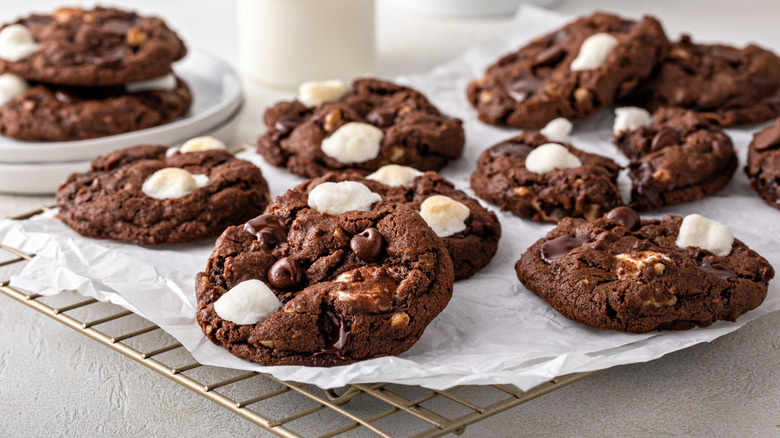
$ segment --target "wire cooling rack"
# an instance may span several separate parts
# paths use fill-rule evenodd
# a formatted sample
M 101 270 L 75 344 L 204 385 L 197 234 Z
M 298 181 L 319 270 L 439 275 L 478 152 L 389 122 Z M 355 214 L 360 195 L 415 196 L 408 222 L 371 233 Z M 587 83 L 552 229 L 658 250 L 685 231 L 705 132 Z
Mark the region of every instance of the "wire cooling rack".
M 280 380 L 271 375 L 200 365 L 180 343 L 151 322 L 119 306 L 86 298 L 74 292 L 67 292 L 49 297 L 21 291 L 10 286 L 8 278 L 0 278 L 0 292 L 163 375 L 207 399 L 277 435 L 285 437 L 299 437 L 305 419 L 317 418 L 316 422 L 309 421 L 306 430 L 314 423 L 321 427 L 318 436 L 361 435 L 392 436 L 385 431 L 391 423 L 395 432 L 402 428 L 403 436 L 430 437 L 464 433 L 466 427 L 584 378 L 596 372 L 573 374 L 561 377 L 524 392 L 508 385 L 458 386 L 439 391 L 413 386 L 380 383 L 370 384 L 355 384 L 336 390 L 323 390 L 315 386 Z M 0 244 L 0 267 L 5 272 L 17 271 L 35 256 Z M 268 413 L 272 405 L 285 407 L 285 417 L 272 418 Z M 13 219 L 25 219 L 48 209 L 42 209 Z

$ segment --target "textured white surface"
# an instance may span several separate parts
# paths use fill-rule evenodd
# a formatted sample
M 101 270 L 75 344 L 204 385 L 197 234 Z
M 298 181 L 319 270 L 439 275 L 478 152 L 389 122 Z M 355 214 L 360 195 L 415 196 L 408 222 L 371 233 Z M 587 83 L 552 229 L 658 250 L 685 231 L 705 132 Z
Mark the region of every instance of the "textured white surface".
M 780 313 L 775 313 L 752 322 L 733 334 L 642 364 L 616 367 L 466 429 L 464 437 L 551 436 L 773 436 L 780 432 Z M 2 428 L 7 436 L 199 436 L 271 436 L 257 427 L 138 364 L 5 297 L 0 294 L 0 387 Z M 595 9 L 621 11 L 633 17 L 649 12 L 661 16 L 670 37 L 685 29 L 702 41 L 756 42 L 777 50 L 780 33 L 772 13 L 774 1 L 743 2 L 737 6 L 725 0 L 633 2 L 613 0 L 564 2 L 558 8 L 567 13 L 584 13 Z M 505 18 L 463 20 L 411 14 L 392 5 L 392 0 L 380 0 L 379 71 L 387 76 L 429 69 L 496 31 Z M 144 0 L 132 3 L 136 8 L 166 16 L 171 25 L 185 34 L 190 46 L 220 54 L 228 60 L 235 59 L 235 45 L 230 32 L 201 32 L 217 23 L 229 30 L 233 21 L 232 3 L 196 1 L 185 4 Z M 243 142 L 252 143 L 262 125 L 262 109 L 281 95 L 248 83 L 248 100 L 239 137 Z M 0 215 L 19 213 L 53 201 L 52 197 L 27 197 L 0 195 Z M 9 19 L 30 10 L 47 11 L 61 4 L 52 0 L 4 4 L 3 17 Z M 268 416 L 285 417 L 285 405 L 268 405 Z M 315 431 L 316 418 L 304 421 L 303 430 Z M 404 430 L 404 424 L 390 425 L 388 432 Z

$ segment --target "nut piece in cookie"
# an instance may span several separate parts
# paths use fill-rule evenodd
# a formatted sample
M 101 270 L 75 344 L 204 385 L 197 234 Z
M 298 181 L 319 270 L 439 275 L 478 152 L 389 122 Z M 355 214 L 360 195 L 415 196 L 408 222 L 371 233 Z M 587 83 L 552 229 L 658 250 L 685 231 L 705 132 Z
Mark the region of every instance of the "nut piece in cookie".
M 331 170 L 370 173 L 386 165 L 393 164 L 412 167 L 421 170 L 437 170 L 461 156 L 465 140 L 461 121 L 444 115 L 419 92 L 411 88 L 375 79 L 360 79 L 353 82 L 348 90 L 338 82 L 306 83 L 301 88 L 297 99 L 290 102 L 280 102 L 268 109 L 263 117 L 268 131 L 258 139 L 257 151 L 272 165 L 287 168 L 290 172 L 308 177 L 319 177 Z
M 112 152 L 95 160 L 88 172 L 71 174 L 60 186 L 57 195 L 58 215 L 61 220 L 81 235 L 94 238 L 109 238 L 139 244 L 179 243 L 196 241 L 217 236 L 228 226 L 243 222 L 262 212 L 269 200 L 268 188 L 260 170 L 250 162 L 236 158 L 224 150 L 210 150 L 166 155 L 167 146 L 136 146 Z
M 631 205 L 635 208 L 646 211 L 670 205 L 694 201 L 711 195 L 725 187 L 730 181 L 737 166 L 737 157 L 730 138 L 717 126 L 695 112 L 678 108 L 660 108 L 650 120 L 640 108 L 617 108 L 614 141 L 630 160 L 629 173 L 632 183 Z
M 672 43 L 670 50 L 652 78 L 642 84 L 629 96 L 625 99 L 625 103 L 642 106 L 654 111 L 662 107 L 679 107 L 698 111 L 703 118 L 722 126 L 755 123 L 770 120 L 780 115 L 780 58 L 775 53 L 752 44 L 742 49 L 720 44 L 701 44 L 692 42 L 689 36 L 684 35 L 680 41 Z
M 680 330 L 708 326 L 719 320 L 735 321 L 737 317 L 761 304 L 766 295 L 769 281 L 774 275 L 774 269 L 765 259 L 734 238 L 727 226 L 694 214 L 685 218 L 669 215 L 660 220 L 640 220 L 636 212 L 626 207 L 621 207 L 592 222 L 579 219 L 567 218 L 525 252 L 515 266 L 519 280 L 530 290 L 541 297 L 565 317 L 592 327 L 640 333 L 656 330 Z
M 485 150 L 478 159 L 477 168 L 471 176 L 471 187 L 479 197 L 523 217 L 538 221 L 557 222 L 565 217 L 581 217 L 593 220 L 613 208 L 622 204 L 616 181 L 620 167 L 609 158 L 581 151 L 568 144 L 550 143 L 550 139 L 539 131 L 527 131 L 522 134 L 504 141 Z M 550 133 L 550 126 L 542 130 Z
M 341 213 L 323 213 L 309 207 L 311 193 L 290 189 L 270 204 L 265 214 L 241 226 L 228 227 L 218 240 L 205 271 L 199 274 L 196 282 L 197 320 L 206 336 L 236 356 L 267 365 L 333 366 L 384 356 L 402 354 L 418 340 L 429 323 L 444 309 L 452 294 L 453 274 L 451 261 L 439 238 L 412 209 L 390 202 L 376 202 L 366 210 L 343 209 Z M 218 308 L 228 295 L 249 282 L 259 283 L 264 291 L 261 298 L 250 296 L 245 303 L 251 310 L 252 318 L 233 317 Z M 362 184 L 347 180 L 338 184 Z M 272 239 L 258 240 L 265 235 L 272 235 Z M 238 309 L 241 302 L 229 303 Z
M 616 16 L 602 13 L 596 13 L 591 16 L 580 18 L 552 33 L 537 38 L 524 47 L 497 60 L 482 77 L 472 81 L 467 88 L 467 98 L 476 109 L 479 119 L 489 124 L 522 128 L 540 128 L 556 118 L 577 119 L 585 118 L 618 99 L 627 95 L 642 81 L 649 77 L 658 63 L 664 58 L 669 48 L 669 43 L 659 22 L 650 16 L 638 21 L 626 20 Z
M 454 184 L 437 173 L 430 171 L 423 173 L 412 168 L 388 164 L 367 177 L 355 172 L 330 172 L 321 177 L 306 181 L 294 189 L 310 195 L 322 187 L 348 182 L 365 186 L 371 193 L 381 196 L 381 203 L 399 203 L 419 213 L 427 225 L 431 227 L 440 238 L 448 252 L 454 266 L 456 280 L 468 278 L 488 264 L 496 253 L 501 231 L 497 216 L 483 207 L 477 200 L 454 188 Z M 371 228 L 352 238 L 352 248 L 360 259 L 372 258 L 373 253 L 380 250 L 379 242 Z M 339 233 L 338 238 L 345 239 L 344 233 Z
M 755 134 L 749 148 L 747 162 L 745 170 L 751 182 L 751 186 L 768 205 L 780 208 L 780 119 L 776 119 L 771 125 Z

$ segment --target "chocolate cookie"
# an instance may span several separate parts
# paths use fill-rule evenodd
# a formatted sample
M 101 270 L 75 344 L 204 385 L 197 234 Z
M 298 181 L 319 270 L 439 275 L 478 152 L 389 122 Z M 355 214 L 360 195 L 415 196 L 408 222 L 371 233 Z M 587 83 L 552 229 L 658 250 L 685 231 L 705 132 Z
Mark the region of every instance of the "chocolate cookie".
M 175 88 L 171 90 L 151 90 L 128 92 L 124 86 L 87 88 L 83 87 L 66 87 L 40 84 L 34 85 L 22 94 L 0 106 L 0 134 L 22 140 L 63 141 L 88 139 L 118 134 L 152 127 L 167 123 L 186 114 L 192 101 L 190 90 L 184 81 L 173 79 Z
M 262 212 L 269 200 L 268 187 L 259 169 L 248 161 L 237 159 L 224 150 L 208 150 L 196 152 L 166 154 L 166 146 L 135 146 L 107 154 L 94 161 L 89 172 L 73 174 L 60 185 L 57 195 L 59 218 L 77 232 L 87 237 L 116 239 L 139 244 L 153 244 L 190 242 L 217 236 L 229 226 L 242 222 Z
M 528 131 L 493 146 L 483 152 L 479 158 L 476 169 L 471 176 L 471 186 L 477 196 L 517 215 L 539 221 L 557 222 L 565 217 L 582 217 L 592 220 L 601 216 L 604 212 L 623 204 L 616 184 L 620 166 L 608 158 L 580 151 L 568 144 L 559 145 L 560 157 L 576 160 L 569 165 L 554 165 L 547 169 L 528 170 L 526 162 L 530 153 L 541 146 L 551 143 L 546 136 L 536 131 Z
M 304 193 L 290 190 L 270 204 L 265 214 L 241 226 L 230 227 L 219 238 L 205 271 L 197 275 L 196 292 L 198 306 L 197 321 L 208 338 L 237 356 L 266 365 L 332 366 L 404 352 L 419 339 L 425 328 L 446 305 L 451 297 L 453 284 L 452 264 L 440 240 L 417 213 L 399 204 L 378 203 L 379 195 L 369 196 L 370 201 L 357 211 L 353 209 L 337 214 L 319 213 Z M 371 193 L 362 185 L 363 194 Z
M 581 18 L 550 34 L 535 39 L 524 47 L 503 57 L 487 69 L 484 76 L 471 82 L 467 90 L 468 99 L 476 109 L 480 120 L 490 124 L 524 128 L 540 128 L 556 117 L 581 120 L 631 92 L 639 82 L 650 76 L 655 66 L 666 54 L 669 43 L 659 22 L 650 16 L 637 22 L 602 13 L 597 13 L 587 17 Z
M 350 90 L 330 95 L 327 99 L 300 96 L 296 101 L 278 103 L 267 110 L 264 116 L 267 132 L 258 139 L 257 151 L 272 165 L 286 168 L 291 172 L 308 177 L 320 176 L 331 170 L 352 170 L 368 173 L 388 164 L 410 166 L 420 170 L 439 170 L 450 161 L 460 157 L 464 146 L 464 133 L 460 120 L 444 116 L 420 93 L 408 87 L 374 79 L 360 79 L 353 82 Z
M 468 278 L 487 265 L 496 253 L 501 232 L 501 227 L 495 214 L 482 207 L 478 201 L 470 197 L 463 192 L 455 189 L 452 183 L 433 171 L 421 173 L 410 168 L 397 169 L 386 167 L 368 177 L 356 172 L 330 172 L 321 177 L 309 180 L 294 189 L 307 194 L 315 187 L 325 182 L 355 181 L 364 184 L 373 192 L 382 196 L 384 202 L 403 204 L 415 211 L 420 212 L 424 201 L 434 196 L 444 196 L 467 207 L 467 217 L 463 222 L 462 231 L 456 228 L 443 231 L 439 228 L 433 228 L 442 233 L 440 237 L 452 260 L 456 280 Z M 405 181 L 393 180 L 392 172 L 405 175 Z M 439 220 L 429 215 L 425 215 L 426 220 Z M 430 202 L 425 205 L 426 211 L 430 210 Z M 450 201 L 441 200 L 443 204 Z
M 144 80 L 162 76 L 171 72 L 170 64 L 186 56 L 186 48 L 175 32 L 169 29 L 163 20 L 155 17 L 142 17 L 135 13 L 112 8 L 97 7 L 90 10 L 74 8 L 60 8 L 50 15 L 32 15 L 0 28 L 0 73 L 10 72 L 32 81 L 71 86 L 109 86 Z
M 780 208 L 780 119 L 776 119 L 774 123 L 754 135 L 753 140 L 749 147 L 746 170 L 752 187 L 769 205 Z
M 639 87 L 628 100 L 634 104 L 645 106 L 653 111 L 662 106 L 675 106 L 699 111 L 704 118 L 724 126 L 753 123 L 769 120 L 780 115 L 780 58 L 772 52 L 752 44 L 743 49 L 719 44 L 697 44 L 692 42 L 689 36 L 683 36 L 679 42 L 673 43 L 667 57 L 651 80 Z
M 738 316 L 758 306 L 766 296 L 768 283 L 775 272 L 767 261 L 738 240 L 726 241 L 721 250 L 711 250 L 679 243 L 690 230 L 682 231 L 691 216 L 685 218 L 669 215 L 660 220 L 641 220 L 632 209 L 621 208 L 593 222 L 568 218 L 529 248 L 515 266 L 519 280 L 567 318 L 593 327 L 641 333 L 659 329 L 679 330 L 708 326 L 718 320 L 735 321 Z M 691 228 L 701 227 L 701 221 Z
M 629 171 L 633 183 L 631 205 L 640 210 L 652 210 L 665 206 L 694 201 L 713 194 L 723 188 L 730 182 L 738 162 L 731 140 L 719 127 L 695 112 L 678 108 L 661 108 L 654 114 L 649 126 L 639 126 L 634 129 L 615 132 L 614 143 L 630 158 Z

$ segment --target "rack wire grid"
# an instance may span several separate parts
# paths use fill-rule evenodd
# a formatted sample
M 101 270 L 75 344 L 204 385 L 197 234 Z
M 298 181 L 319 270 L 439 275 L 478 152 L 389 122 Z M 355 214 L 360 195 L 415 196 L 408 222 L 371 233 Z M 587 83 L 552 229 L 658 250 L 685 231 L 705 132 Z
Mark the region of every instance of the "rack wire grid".
M 9 277 L 0 279 L 0 292 L 153 370 L 270 432 L 283 437 L 301 437 L 295 430 L 296 422 L 310 416 L 317 416 L 317 422 L 323 429 L 319 437 L 331 437 L 339 435 L 372 435 L 391 437 L 383 428 L 392 423 L 402 422 L 407 437 L 437 437 L 451 433 L 462 434 L 468 426 L 522 404 L 596 373 L 592 372 L 572 374 L 559 377 L 523 393 L 510 385 L 457 386 L 443 390 L 432 390 L 416 386 L 380 383 L 370 384 L 353 384 L 343 388 L 323 390 L 315 386 L 281 380 L 264 373 L 243 371 L 200 365 L 180 343 L 151 322 L 117 305 L 87 298 L 74 292 L 65 292 L 52 296 L 29 293 L 11 287 Z M 36 255 L 0 244 L 0 268 L 5 272 L 17 272 Z M 277 406 L 282 402 L 288 414 L 282 418 L 270 418 L 266 412 L 270 402 Z M 50 209 L 44 206 L 38 210 L 12 219 L 26 219 Z M 440 413 L 446 410 L 450 417 Z

